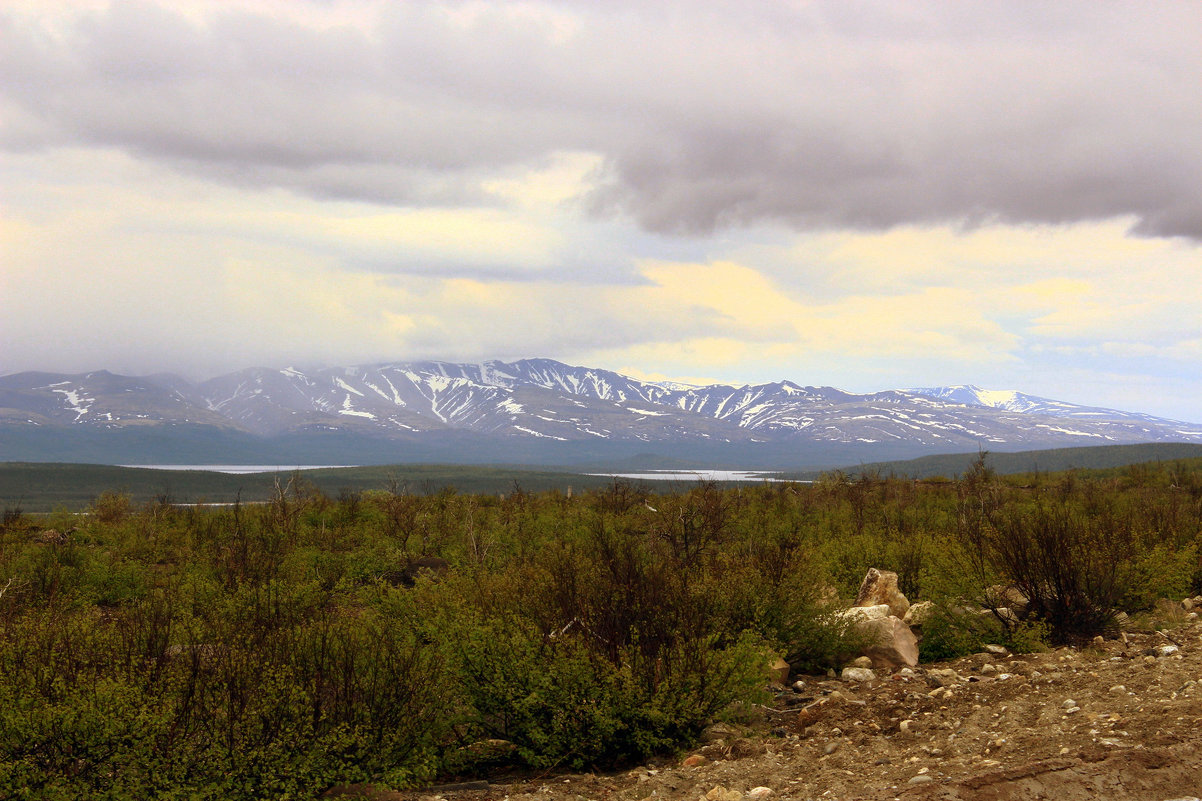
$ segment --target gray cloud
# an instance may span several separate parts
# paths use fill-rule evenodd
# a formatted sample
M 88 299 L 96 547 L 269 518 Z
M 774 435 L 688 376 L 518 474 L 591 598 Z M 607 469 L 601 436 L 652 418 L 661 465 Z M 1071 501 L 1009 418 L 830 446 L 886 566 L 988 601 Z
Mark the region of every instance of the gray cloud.
M 520 14 L 509 6 L 386 4 L 369 31 L 351 25 L 317 30 L 287 18 L 215 8 L 204 26 L 152 3 L 121 2 L 52 28 L 13 12 L 0 12 L 0 105 L 15 110 L 0 126 L 0 146 L 79 145 L 115 147 L 227 183 L 282 187 L 312 196 L 415 205 L 497 202 L 479 186 L 488 177 L 562 149 L 603 154 L 607 179 L 588 201 L 596 213 L 629 215 L 647 230 L 685 235 L 772 221 L 803 229 L 840 227 L 881 228 L 909 222 L 1067 222 L 1132 214 L 1141 233 L 1202 237 L 1202 109 L 1196 86 L 1202 71 L 1202 8 L 1196 3 L 864 3 L 833 0 L 802 4 L 679 3 L 545 4 Z

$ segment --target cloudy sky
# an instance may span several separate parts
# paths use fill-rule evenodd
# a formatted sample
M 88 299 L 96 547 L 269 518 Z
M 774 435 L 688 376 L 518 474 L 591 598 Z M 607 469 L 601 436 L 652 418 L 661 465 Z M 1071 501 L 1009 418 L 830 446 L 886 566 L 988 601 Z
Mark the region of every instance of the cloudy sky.
M 0 1 L 0 374 L 32 369 L 145 373 L 169 369 L 197 379 L 244 367 L 545 356 L 650 377 L 737 383 L 785 379 L 858 391 L 964 382 L 1202 422 L 1202 3 L 741 1 L 377 2 L 370 0 Z

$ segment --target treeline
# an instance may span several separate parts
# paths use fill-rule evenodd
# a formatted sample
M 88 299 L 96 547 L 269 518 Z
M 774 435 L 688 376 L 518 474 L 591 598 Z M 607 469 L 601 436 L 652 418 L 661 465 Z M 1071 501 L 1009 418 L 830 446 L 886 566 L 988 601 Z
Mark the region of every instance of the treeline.
M 0 796 L 36 798 L 308 798 L 337 783 L 367 781 L 398 787 L 506 767 L 562 768 L 613 765 L 682 747 L 710 721 L 760 697 L 768 657 L 783 656 L 798 673 L 841 666 L 862 644 L 833 611 L 848 603 L 868 567 L 895 570 L 910 600 L 932 599 L 940 612 L 924 626 L 924 659 L 971 651 L 987 640 L 1020 648 L 1114 632 L 1119 616 L 1149 614 L 1159 598 L 1201 593 L 1202 472 L 1168 465 L 1138 466 L 1101 479 L 1069 474 L 997 478 L 981 462 L 960 480 L 923 482 L 832 475 L 812 485 L 779 483 L 724 489 L 710 483 L 663 495 L 620 481 L 577 494 L 512 491 L 506 495 L 414 494 L 395 488 L 327 497 L 296 477 L 264 505 L 185 509 L 104 493 L 83 517 L 64 512 L 36 519 L 8 509 L 0 529 Z M 1015 586 L 1028 600 L 1022 614 L 991 614 L 997 587 Z

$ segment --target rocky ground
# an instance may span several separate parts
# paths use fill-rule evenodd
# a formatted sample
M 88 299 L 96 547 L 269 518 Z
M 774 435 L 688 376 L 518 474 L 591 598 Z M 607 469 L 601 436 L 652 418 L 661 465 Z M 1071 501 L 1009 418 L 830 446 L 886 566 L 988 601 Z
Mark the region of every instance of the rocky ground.
M 983 653 L 940 664 L 900 670 L 865 682 L 805 677 L 793 688 L 779 690 L 774 705 L 759 710 L 758 721 L 743 727 L 721 724 L 706 731 L 703 745 L 680 757 L 613 774 L 551 775 L 437 788 L 418 793 L 376 793 L 367 788 L 347 788 L 352 794 L 399 801 L 552 801 L 677 799 L 715 801 L 806 799 L 850 800 L 921 799 L 1162 801 L 1202 796 L 1202 623 L 1179 619 L 1176 628 L 1126 633 L 1120 639 L 1026 655 Z

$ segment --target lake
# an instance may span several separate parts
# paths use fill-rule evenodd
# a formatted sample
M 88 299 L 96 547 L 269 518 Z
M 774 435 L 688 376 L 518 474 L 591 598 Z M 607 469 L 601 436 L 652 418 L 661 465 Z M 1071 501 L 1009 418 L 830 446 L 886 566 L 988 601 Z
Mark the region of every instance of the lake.
M 207 465 L 203 464 L 189 465 L 117 465 L 121 467 L 147 469 L 181 471 L 204 471 L 231 474 L 244 474 L 285 472 L 289 473 L 298 470 L 333 469 L 354 467 L 358 465 L 301 465 L 291 466 L 269 465 Z
M 591 473 L 587 475 L 606 476 L 636 480 L 683 481 L 695 482 L 700 481 L 738 481 L 747 482 L 780 481 L 780 479 L 761 471 L 697 469 L 699 470 L 660 470 L 641 472 L 617 473 Z

